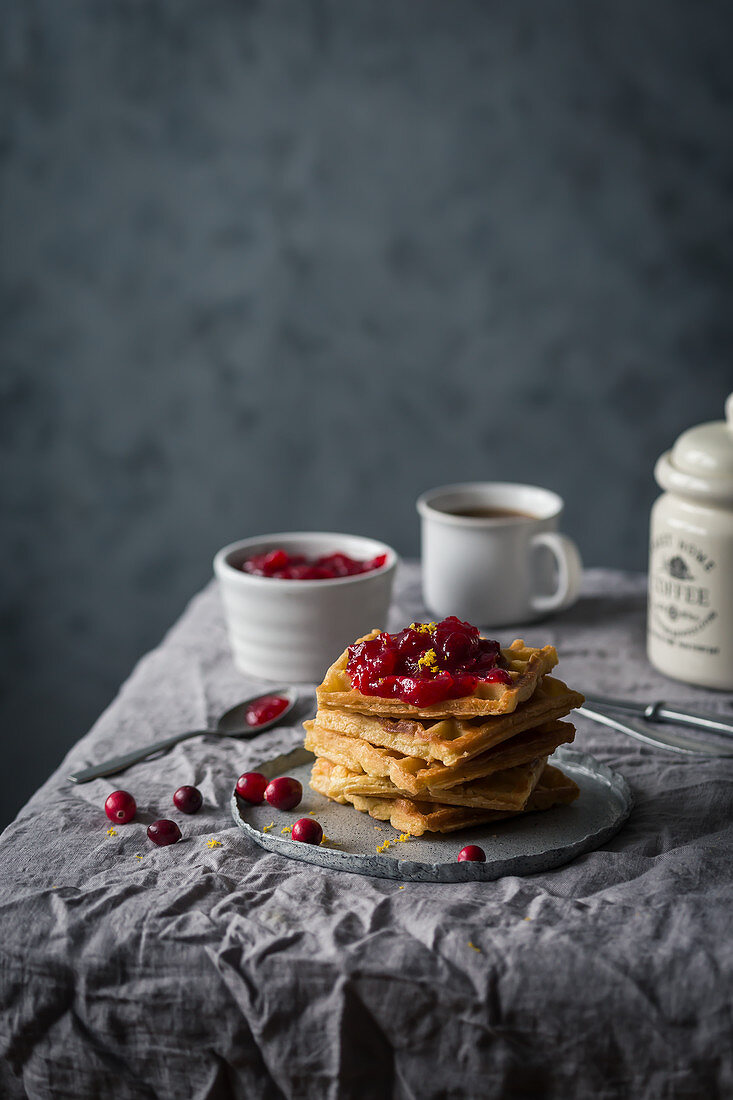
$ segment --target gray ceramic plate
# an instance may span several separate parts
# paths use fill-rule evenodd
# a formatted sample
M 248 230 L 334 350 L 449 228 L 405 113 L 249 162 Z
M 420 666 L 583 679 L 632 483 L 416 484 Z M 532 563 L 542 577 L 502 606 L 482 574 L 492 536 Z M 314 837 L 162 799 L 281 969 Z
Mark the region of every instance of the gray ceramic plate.
M 633 800 L 626 781 L 590 755 L 567 749 L 559 749 L 551 759 L 578 783 L 582 792 L 574 804 L 473 827 L 442 836 L 437 834 L 395 843 L 378 855 L 375 849 L 387 839 L 396 841 L 399 834 L 388 822 L 378 822 L 350 806 L 335 804 L 308 786 L 314 755 L 301 747 L 257 767 L 269 778 L 288 774 L 303 783 L 303 801 L 294 811 L 279 812 L 266 803 L 255 807 L 232 795 L 231 807 L 234 820 L 256 843 L 289 858 L 337 870 L 399 880 L 430 882 L 449 882 L 496 879 L 502 876 L 534 873 L 554 868 L 603 845 L 617 832 L 631 812 Z M 291 840 L 285 829 L 312 810 L 329 840 L 318 847 Z M 457 862 L 457 853 L 468 843 L 479 844 L 488 855 L 486 863 Z

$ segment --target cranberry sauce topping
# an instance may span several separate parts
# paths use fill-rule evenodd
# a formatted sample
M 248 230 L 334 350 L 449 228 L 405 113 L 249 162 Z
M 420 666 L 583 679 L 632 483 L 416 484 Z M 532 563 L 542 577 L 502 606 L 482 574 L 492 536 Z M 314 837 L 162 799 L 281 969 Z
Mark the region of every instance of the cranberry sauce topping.
M 372 571 L 382 567 L 387 559 L 387 554 L 381 554 L 367 561 L 360 561 L 340 552 L 324 555 L 315 559 L 309 559 L 303 555 L 292 555 L 283 549 L 277 548 L 266 553 L 254 556 L 243 563 L 240 567 L 243 572 L 258 576 L 278 579 L 297 580 L 316 580 L 333 579 L 352 576 Z
M 446 700 L 472 694 L 480 681 L 512 684 L 511 676 L 501 665 L 500 643 L 480 637 L 478 629 L 453 615 L 437 623 L 415 623 L 396 634 L 382 633 L 373 639 L 350 646 L 347 668 L 353 684 L 362 694 L 400 699 L 412 705 L 422 707 Z
M 289 699 L 276 695 L 265 695 L 251 702 L 246 710 L 245 719 L 249 726 L 255 727 L 273 720 L 285 710 L 289 704 Z

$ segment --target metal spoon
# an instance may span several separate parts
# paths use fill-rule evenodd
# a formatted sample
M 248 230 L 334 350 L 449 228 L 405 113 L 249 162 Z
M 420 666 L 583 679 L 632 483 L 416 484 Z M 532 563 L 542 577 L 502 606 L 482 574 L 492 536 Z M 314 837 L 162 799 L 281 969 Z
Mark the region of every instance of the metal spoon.
M 148 745 L 144 747 L 70 774 L 67 779 L 79 784 L 95 778 L 114 774 L 156 753 L 167 750 L 180 742 L 197 736 L 254 737 L 283 721 L 292 711 L 299 699 L 298 691 L 287 688 L 277 688 L 266 691 L 237 704 L 221 716 L 215 729 L 194 730 L 177 734 Z M 249 725 L 246 721 L 246 711 L 251 704 L 267 695 L 278 695 L 288 699 L 288 706 L 274 718 L 255 726 Z

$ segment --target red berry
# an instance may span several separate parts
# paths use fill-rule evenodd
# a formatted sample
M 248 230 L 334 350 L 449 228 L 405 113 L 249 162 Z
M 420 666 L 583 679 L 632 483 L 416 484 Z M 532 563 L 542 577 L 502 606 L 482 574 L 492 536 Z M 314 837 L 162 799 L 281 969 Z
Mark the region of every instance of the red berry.
M 265 569 L 273 572 L 284 567 L 288 564 L 289 556 L 285 550 L 278 548 L 265 555 L 263 564 Z
M 395 672 L 398 661 L 398 653 L 393 649 L 389 649 L 385 648 L 382 652 L 374 656 L 369 659 L 369 671 L 371 676 L 375 678 L 379 678 L 391 675 Z
M 239 796 L 246 801 L 252 804 L 261 804 L 265 795 L 265 790 L 268 781 L 263 774 L 256 772 L 242 774 L 239 778 L 236 785 L 236 791 Z
M 397 640 L 396 645 L 398 652 L 404 657 L 412 657 L 420 655 L 427 649 L 430 648 L 430 638 L 425 634 L 408 627 L 395 636 Z
M 455 668 L 469 660 L 473 657 L 475 651 L 478 647 L 478 642 L 464 631 L 456 630 L 450 633 L 444 634 L 436 645 L 438 657 L 442 664 Z
M 305 817 L 296 821 L 292 828 L 292 839 L 309 844 L 319 845 L 323 837 L 323 831 L 321 826 L 313 817 Z
M 468 845 L 459 852 L 457 859 L 460 862 L 466 861 L 475 862 L 486 862 L 486 855 L 483 849 L 475 845 Z
M 110 820 L 118 824 L 126 824 L 134 817 L 136 810 L 136 803 L 132 795 L 123 790 L 118 790 L 110 794 L 105 801 L 105 813 Z
M 174 821 L 167 819 L 160 819 L 150 824 L 147 829 L 147 833 L 149 840 L 158 846 L 167 846 L 177 842 L 181 837 L 181 832 L 178 825 Z
M 201 808 L 203 801 L 201 793 L 195 786 L 185 785 L 176 790 L 173 796 L 173 801 L 176 807 L 181 811 L 188 814 L 196 813 Z
M 481 677 L 488 682 L 498 682 L 508 686 L 513 686 L 513 681 L 511 676 L 505 669 L 495 668 Z
M 264 792 L 265 799 L 278 810 L 290 810 L 299 804 L 302 798 L 302 786 L 300 782 L 290 777 L 282 777 L 273 780 L 268 784 Z

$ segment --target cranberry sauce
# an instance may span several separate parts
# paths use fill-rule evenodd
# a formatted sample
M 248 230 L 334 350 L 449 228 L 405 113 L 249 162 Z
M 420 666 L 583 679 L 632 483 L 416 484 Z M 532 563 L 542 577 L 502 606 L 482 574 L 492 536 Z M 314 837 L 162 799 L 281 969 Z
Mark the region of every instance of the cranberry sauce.
M 313 559 L 308 559 L 305 555 L 289 554 L 285 549 L 277 548 L 266 553 L 257 555 L 247 560 L 239 567 L 243 572 L 258 576 L 278 579 L 297 580 L 318 580 L 342 578 L 365 573 L 381 568 L 387 560 L 387 554 L 381 554 L 367 561 L 359 561 L 339 551 Z
M 265 695 L 249 703 L 245 715 L 245 720 L 249 726 L 254 727 L 261 725 L 274 719 L 284 711 L 289 704 L 289 699 L 276 695 Z
M 353 684 L 362 694 L 399 699 L 412 705 L 421 707 L 474 693 L 479 681 L 496 682 L 511 685 L 513 681 L 508 672 L 500 666 L 502 662 L 499 643 L 480 637 L 478 629 L 453 615 L 437 623 L 414 623 L 397 634 L 381 633 L 375 638 L 350 646 L 347 668 Z

